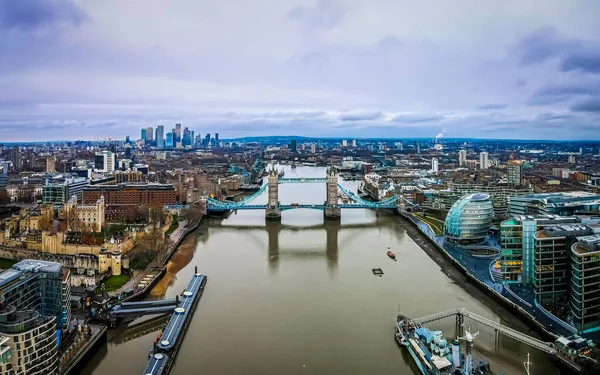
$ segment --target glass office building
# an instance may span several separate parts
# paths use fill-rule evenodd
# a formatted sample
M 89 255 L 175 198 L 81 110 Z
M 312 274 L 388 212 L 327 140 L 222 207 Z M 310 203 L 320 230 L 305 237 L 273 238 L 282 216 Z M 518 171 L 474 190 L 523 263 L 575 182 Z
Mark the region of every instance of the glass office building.
M 44 316 L 55 316 L 58 329 L 66 329 L 70 320 L 70 270 L 59 263 L 36 260 L 24 260 L 14 265 L 11 269 L 0 273 L 0 302 L 12 305 L 19 310 L 33 310 L 38 311 Z
M 475 244 L 484 242 L 492 223 L 494 213 L 491 200 L 489 194 L 477 193 L 464 196 L 457 201 L 451 208 L 446 218 L 444 228 L 444 233 L 446 240 L 453 243 L 466 244 Z
M 523 215 L 546 215 L 550 214 L 562 216 L 569 216 L 579 214 L 597 214 L 600 210 L 600 194 L 580 191 L 575 191 L 571 192 L 548 193 L 538 194 L 527 194 L 520 196 L 511 196 L 509 199 L 509 213 Z
M 574 319 L 574 323 L 577 329 L 581 333 L 586 333 L 600 330 L 600 234 L 578 237 L 578 242 L 572 245 L 571 250 L 571 309 Z
M 552 226 L 556 225 L 577 223 L 581 220 L 576 217 L 562 217 L 555 215 L 515 215 L 510 219 L 502 222 L 500 228 L 500 239 L 501 249 L 500 268 L 505 283 L 532 283 L 534 271 L 534 259 L 535 237 L 536 233 L 548 226 Z

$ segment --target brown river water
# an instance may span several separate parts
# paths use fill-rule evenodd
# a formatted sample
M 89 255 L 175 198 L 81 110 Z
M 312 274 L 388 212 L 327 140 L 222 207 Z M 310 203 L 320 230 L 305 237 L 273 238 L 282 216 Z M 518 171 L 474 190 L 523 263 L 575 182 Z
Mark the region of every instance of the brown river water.
M 450 279 L 405 232 L 394 215 L 367 210 L 343 210 L 341 223 L 324 222 L 322 212 L 317 210 L 293 210 L 284 212 L 281 223 L 265 223 L 263 211 L 238 211 L 223 219 L 205 219 L 199 229 L 185 240 L 169 263 L 165 277 L 152 292 L 153 298 L 171 298 L 185 289 L 196 267 L 208 276 L 208 282 L 171 372 L 175 375 L 200 374 L 332 375 L 337 374 L 419 374 L 410 356 L 396 345 L 393 338 L 395 318 L 399 310 L 407 316 L 418 317 L 460 306 L 500 322 L 506 321 L 478 298 L 473 297 Z M 470 331 L 480 331 L 475 343 L 475 356 L 488 358 L 494 372 L 509 374 L 525 374 L 522 362 L 531 354 L 531 373 L 537 375 L 560 374 L 546 354 L 503 336 L 495 346 L 493 331 L 473 324 Z M 151 347 L 158 331 L 127 341 L 117 340 L 123 329 L 111 333 L 107 348 L 96 353 L 82 373 L 87 375 L 143 374 Z M 325 198 L 324 184 L 280 184 L 280 202 L 321 204 Z M 286 177 L 323 177 L 326 169 L 310 167 L 285 168 Z M 429 324 L 430 329 L 443 330 L 447 339 L 455 338 L 454 318 Z M 385 256 L 388 246 L 397 255 L 396 263 Z M 383 278 L 372 275 L 373 267 L 383 268 Z M 259 204 L 267 202 L 264 195 L 253 201 Z M 355 182 L 343 182 L 349 187 L 355 186 Z

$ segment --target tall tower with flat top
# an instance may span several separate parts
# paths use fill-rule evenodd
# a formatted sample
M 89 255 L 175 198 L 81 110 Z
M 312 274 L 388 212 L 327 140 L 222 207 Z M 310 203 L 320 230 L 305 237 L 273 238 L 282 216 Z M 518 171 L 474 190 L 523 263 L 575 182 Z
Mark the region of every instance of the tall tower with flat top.
M 324 215 L 326 219 L 339 220 L 341 216 L 341 211 L 338 204 L 338 199 L 337 195 L 338 191 L 338 172 L 332 167 L 327 168 L 326 177 L 327 178 L 326 185 L 326 193 L 327 195 L 325 204 Z
M 279 205 L 278 192 L 278 177 L 279 179 L 278 172 L 275 168 L 271 168 L 268 175 L 268 202 L 265 214 L 267 220 L 281 221 L 281 210 Z

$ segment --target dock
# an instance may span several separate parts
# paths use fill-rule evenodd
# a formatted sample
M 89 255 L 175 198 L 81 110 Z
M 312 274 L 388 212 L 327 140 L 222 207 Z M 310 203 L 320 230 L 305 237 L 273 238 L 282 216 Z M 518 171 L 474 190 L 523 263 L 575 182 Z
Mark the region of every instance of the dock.
M 142 374 L 149 375 L 165 375 L 169 373 L 178 351 L 202 294 L 207 280 L 207 276 L 197 273 L 197 267 L 196 272 L 192 278 L 188 286 L 182 294 L 181 298 L 167 324 L 158 342 L 154 344 L 148 364 Z

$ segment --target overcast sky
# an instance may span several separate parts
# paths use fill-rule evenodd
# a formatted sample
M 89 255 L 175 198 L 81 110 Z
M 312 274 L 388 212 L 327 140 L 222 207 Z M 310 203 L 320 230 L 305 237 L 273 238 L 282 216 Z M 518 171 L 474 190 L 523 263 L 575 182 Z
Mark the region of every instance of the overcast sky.
M 124 138 L 126 134 L 139 139 L 141 127 L 163 124 L 169 130 L 177 121 L 201 134 L 219 132 L 222 138 L 261 135 L 416 137 L 458 137 L 544 139 L 600 139 L 600 0 L 514 0 L 493 1 L 471 0 L 141 0 L 0 0 L 0 141 Z

